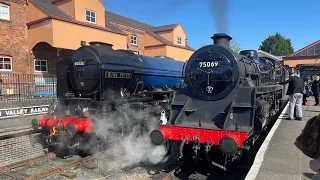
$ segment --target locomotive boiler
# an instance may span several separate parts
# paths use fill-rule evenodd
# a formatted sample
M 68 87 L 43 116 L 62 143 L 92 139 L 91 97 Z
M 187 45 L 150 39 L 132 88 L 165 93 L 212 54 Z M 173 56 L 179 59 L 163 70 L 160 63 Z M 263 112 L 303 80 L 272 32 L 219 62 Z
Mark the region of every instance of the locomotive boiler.
M 47 135 L 47 142 L 49 145 L 66 144 L 62 146 L 82 149 L 78 146 L 82 144 L 86 145 L 90 142 L 102 142 L 97 136 L 96 130 L 101 127 L 101 123 L 96 123 L 99 119 L 103 124 L 110 123 L 116 124 L 114 131 L 124 131 L 132 128 L 136 124 L 132 124 L 133 119 L 122 122 L 103 122 L 113 112 L 118 112 L 120 116 L 126 116 L 126 111 L 130 110 L 143 111 L 152 106 L 158 106 L 162 108 L 168 108 L 175 88 L 183 85 L 182 71 L 184 63 L 165 56 L 153 57 L 138 55 L 128 50 L 114 50 L 110 44 L 99 42 L 91 42 L 89 46 L 83 46 L 76 50 L 70 59 L 61 59 L 57 64 L 56 70 L 57 80 L 57 100 L 49 108 L 49 113 L 39 120 L 35 119 L 32 120 L 32 125 L 34 129 L 42 128 Z M 93 141 L 88 139 L 93 137 L 98 140 Z M 157 113 L 157 108 L 151 113 Z
M 278 62 L 265 58 L 259 57 L 257 51 L 251 50 L 242 51 L 238 54 L 230 49 L 229 44 L 231 37 L 224 33 L 220 33 L 210 37 L 215 41 L 213 45 L 204 46 L 196 51 L 194 53 L 187 62 L 184 69 L 186 88 L 178 88 L 174 94 L 171 106 L 169 120 L 162 115 L 161 118 L 159 128 L 151 132 L 150 137 L 152 141 L 155 145 L 160 145 L 166 142 L 180 143 L 179 153 L 181 159 L 183 156 L 183 151 L 187 144 L 193 154 L 192 158 L 199 159 L 201 155 L 200 153 L 202 149 L 206 158 L 214 165 L 225 170 L 225 166 L 212 161 L 209 155 L 210 149 L 217 151 L 225 157 L 225 161 L 233 161 L 241 157 L 243 150 L 248 149 L 253 145 L 261 133 L 271 121 L 273 116 L 283 107 L 284 103 L 285 90 L 283 85 L 278 85 L 277 82 L 284 81 L 287 73 L 285 69 Z

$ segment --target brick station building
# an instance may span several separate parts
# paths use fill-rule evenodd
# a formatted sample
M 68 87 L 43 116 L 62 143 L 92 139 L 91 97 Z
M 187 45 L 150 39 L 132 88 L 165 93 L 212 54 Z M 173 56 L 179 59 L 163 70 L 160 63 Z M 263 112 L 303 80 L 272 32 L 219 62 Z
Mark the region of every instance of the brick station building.
M 6 73 L 23 74 L 55 74 L 55 68 L 56 64 L 60 58 L 70 58 L 73 52 L 81 46 L 81 41 L 87 44 L 92 41 L 99 41 L 112 44 L 114 49 L 123 49 L 134 50 L 136 53 L 149 56 L 166 56 L 174 58 L 181 61 L 186 61 L 195 50 L 188 46 L 188 41 L 186 37 L 186 33 L 181 24 L 174 24 L 161 26 L 157 27 L 106 11 L 106 6 L 99 0 L 0 0 L 0 74 Z
M 288 65 L 290 69 L 292 73 L 293 72 L 297 70 L 297 65 L 303 64 L 304 65 L 319 65 L 320 63 L 320 59 L 319 61 L 320 55 L 320 40 L 319 40 L 305 47 L 300 49 L 289 55 L 285 57 L 283 57 L 284 65 Z M 319 74 L 320 76 L 320 71 Z

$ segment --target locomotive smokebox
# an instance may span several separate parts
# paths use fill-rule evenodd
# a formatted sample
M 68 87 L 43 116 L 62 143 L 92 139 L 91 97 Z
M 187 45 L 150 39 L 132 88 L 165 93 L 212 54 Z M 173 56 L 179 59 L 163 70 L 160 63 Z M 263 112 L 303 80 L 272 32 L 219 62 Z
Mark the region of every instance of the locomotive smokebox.
M 215 34 L 210 38 L 213 39 L 214 46 L 215 45 L 216 45 L 229 48 L 230 46 L 229 47 L 230 40 L 233 38 L 228 35 L 229 34 L 223 33 L 218 33 L 216 34 Z

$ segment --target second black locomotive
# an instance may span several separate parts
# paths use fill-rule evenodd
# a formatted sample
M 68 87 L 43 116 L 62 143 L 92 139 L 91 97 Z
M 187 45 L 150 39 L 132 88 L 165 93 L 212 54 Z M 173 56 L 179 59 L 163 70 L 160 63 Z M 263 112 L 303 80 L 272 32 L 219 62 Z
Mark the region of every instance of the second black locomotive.
M 282 109 L 284 104 L 285 86 L 276 84 L 280 81 L 284 81 L 288 72 L 283 68 L 279 62 L 264 58 L 258 57 L 258 52 L 251 50 L 242 51 L 238 54 L 230 49 L 229 43 L 232 38 L 226 34 L 222 33 L 220 34 L 215 34 L 212 38 L 215 44 L 202 47 L 195 52 L 187 62 L 184 71 L 187 88 L 180 88 L 175 92 L 170 112 L 170 116 L 167 121 L 162 119 L 159 128 L 153 131 L 150 136 L 154 144 L 159 145 L 169 141 L 180 143 L 180 157 L 182 157 L 183 151 L 185 144 L 189 145 L 194 158 L 200 158 L 201 148 L 208 160 L 209 158 L 208 154 L 213 147 L 218 149 L 225 157 L 227 161 L 232 161 L 241 157 L 243 150 L 251 147 L 276 113 Z M 212 162 L 215 166 L 225 169 L 223 165 Z

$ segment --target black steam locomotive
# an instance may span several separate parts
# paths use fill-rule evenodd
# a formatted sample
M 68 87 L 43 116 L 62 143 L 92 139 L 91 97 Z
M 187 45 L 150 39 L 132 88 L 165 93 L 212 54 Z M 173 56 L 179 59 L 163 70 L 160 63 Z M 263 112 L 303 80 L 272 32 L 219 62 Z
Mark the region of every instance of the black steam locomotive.
M 185 62 L 177 61 L 168 57 L 152 57 L 137 55 L 128 50 L 113 50 L 111 44 L 99 42 L 91 42 L 89 46 L 83 46 L 76 50 L 70 59 L 61 59 L 57 64 L 56 72 L 57 76 L 57 100 L 49 108 L 49 113 L 45 115 L 40 120 L 32 119 L 32 125 L 35 130 L 41 127 L 47 138 L 46 142 L 51 146 L 56 146 L 80 149 L 83 151 L 88 151 L 97 144 L 99 145 L 103 138 L 106 138 L 107 131 L 122 132 L 130 132 L 135 125 L 141 123 L 141 117 L 128 117 L 128 112 L 134 111 L 136 115 L 140 112 L 153 113 L 160 113 L 162 108 L 168 108 L 175 87 L 183 86 L 182 75 L 181 71 Z M 154 106 L 161 108 L 150 108 Z M 110 129 L 105 128 L 110 125 Z
M 240 158 L 244 149 L 249 149 L 255 142 L 261 133 L 267 126 L 274 115 L 283 108 L 285 101 L 285 86 L 276 84 L 280 81 L 284 81 L 289 73 L 282 67 L 280 63 L 267 58 L 259 57 L 257 52 L 253 50 L 247 50 L 236 53 L 229 48 L 229 43 L 232 38 L 226 34 L 222 33 L 210 37 L 214 40 L 214 45 L 205 46 L 197 50 L 190 58 L 187 62 L 184 71 L 187 88 L 178 88 L 175 92 L 171 106 L 170 115 L 168 121 L 163 115 L 161 117 L 159 129 L 153 130 L 150 135 L 152 142 L 156 145 L 160 145 L 166 142 L 176 142 L 180 143 L 180 159 L 182 156 L 184 147 L 187 143 L 191 149 L 194 158 L 198 159 L 203 146 L 206 158 L 214 165 L 225 170 L 225 166 L 223 166 L 211 161 L 208 154 L 213 147 L 225 156 L 227 161 L 233 161 Z

